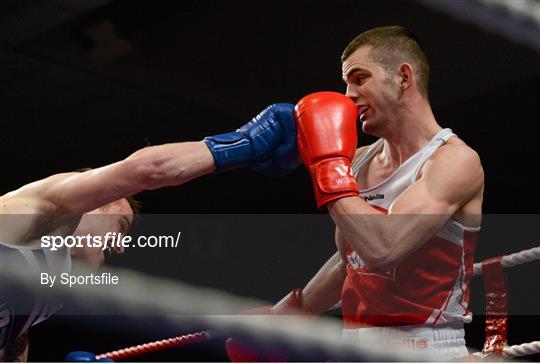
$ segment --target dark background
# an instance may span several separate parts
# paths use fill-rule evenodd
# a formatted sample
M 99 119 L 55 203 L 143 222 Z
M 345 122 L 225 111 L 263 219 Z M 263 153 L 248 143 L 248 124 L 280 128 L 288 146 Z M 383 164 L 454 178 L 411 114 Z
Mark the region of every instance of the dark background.
M 423 2 L 379 0 L 289 1 L 251 2 L 247 1 L 39 0 L 5 0 L 0 3 L 0 67 L 2 118 L 1 149 L 5 155 L 0 190 L 5 192 L 57 172 L 103 165 L 123 158 L 141 147 L 176 141 L 200 140 L 203 136 L 234 130 L 272 102 L 295 102 L 308 93 L 323 90 L 343 91 L 339 57 L 342 50 L 355 35 L 374 26 L 397 24 L 407 26 L 421 38 L 431 64 L 430 98 L 436 116 L 442 126 L 449 127 L 479 153 L 486 173 L 485 214 L 532 214 L 540 212 L 540 202 L 536 124 L 539 120 L 540 57 L 537 50 L 479 26 L 432 9 Z M 185 244 L 168 260 L 151 250 L 132 250 L 110 263 L 275 301 L 293 287 L 302 286 L 333 251 L 330 225 L 326 246 L 289 245 L 279 240 L 261 247 L 255 235 L 251 246 Z M 291 175 L 280 179 L 268 179 L 245 170 L 203 177 L 180 187 L 140 193 L 146 214 L 240 214 L 316 214 L 309 178 L 301 167 Z M 134 336 L 107 333 L 59 316 L 33 329 L 31 361 L 60 360 L 65 352 L 78 348 L 96 351 L 110 350 L 135 341 Z M 478 249 L 479 259 L 535 246 L 534 235 L 514 238 L 510 227 L 500 235 L 485 224 Z M 207 346 L 145 360 L 198 360 L 225 360 L 219 344 Z M 515 315 L 510 331 L 510 343 L 536 340 L 534 328 L 529 328 L 536 316 Z M 480 347 L 483 337 L 482 317 L 477 317 L 466 333 L 473 346 Z M 514 285 L 538 275 L 534 268 L 521 268 L 509 278 Z M 482 309 L 480 281 L 474 284 L 473 307 Z M 524 288 L 511 298 L 534 301 L 532 291 Z M 245 270 L 245 280 L 226 273 L 231 266 Z M 209 256 L 214 264 L 211 270 L 200 263 Z M 360 135 L 360 144 L 371 143 L 375 139 Z M 256 250 L 258 260 L 249 259 Z

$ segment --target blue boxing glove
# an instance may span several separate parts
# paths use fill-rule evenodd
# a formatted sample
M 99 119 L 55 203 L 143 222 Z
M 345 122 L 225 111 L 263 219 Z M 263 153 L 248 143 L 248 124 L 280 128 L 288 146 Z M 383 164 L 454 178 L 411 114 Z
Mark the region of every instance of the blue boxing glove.
M 73 351 L 75 352 L 71 352 L 65 357 L 64 361 L 67 362 L 115 362 L 111 359 L 107 358 L 97 359 L 95 355 L 96 354 L 90 353 L 92 352 L 78 351 Z
M 95 356 L 95 354 L 89 352 L 81 351 L 73 351 L 75 352 L 71 352 L 65 357 L 64 361 L 67 362 L 96 362 L 97 360 Z
M 296 132 L 296 126 L 294 118 L 294 105 L 283 103 L 271 105 L 250 121 L 239 129 L 233 132 L 207 137 L 204 140 L 213 155 L 216 171 L 223 171 L 248 166 L 252 169 L 264 175 L 271 176 L 279 176 L 287 174 L 296 168 L 301 162 L 297 149 Z

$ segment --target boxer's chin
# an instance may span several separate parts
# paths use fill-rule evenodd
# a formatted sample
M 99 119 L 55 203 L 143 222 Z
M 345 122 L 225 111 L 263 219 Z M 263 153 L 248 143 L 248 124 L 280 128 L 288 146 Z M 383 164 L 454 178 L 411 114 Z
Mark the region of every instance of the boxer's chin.
M 362 126 L 362 128 L 365 128 L 367 124 L 368 129 L 369 128 L 369 124 L 371 124 L 371 119 L 367 117 L 366 113 L 364 113 L 359 116 L 359 120 Z
M 361 120 L 361 126 L 362 132 L 368 135 L 372 135 L 375 136 L 377 127 L 374 123 L 372 119 L 373 118 L 366 118 L 365 120 Z

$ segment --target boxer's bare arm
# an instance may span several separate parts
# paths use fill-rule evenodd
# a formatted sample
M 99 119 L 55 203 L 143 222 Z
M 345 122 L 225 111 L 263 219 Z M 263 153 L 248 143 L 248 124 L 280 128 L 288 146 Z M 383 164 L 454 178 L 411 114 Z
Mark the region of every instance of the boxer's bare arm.
M 340 302 L 342 289 L 346 276 L 345 240 L 337 228 L 335 237 L 338 250 L 321 268 L 302 290 L 302 304 L 303 308 L 316 314 L 320 314 L 329 310 Z M 370 145 L 361 147 L 356 150 L 354 160 L 360 157 L 367 151 Z
M 346 277 L 346 265 L 340 253 L 336 252 L 323 266 L 308 283 L 303 290 L 302 295 L 302 308 L 314 313 L 319 314 L 329 310 L 339 302 L 341 298 L 341 293 L 344 281 Z
M 346 197 L 329 204 L 329 211 L 336 224 L 345 238 L 370 268 L 382 268 L 393 265 L 404 258 L 418 248 L 438 231 L 446 221 L 460 209 L 469 204 L 477 206 L 475 213 L 480 216 L 484 176 L 479 157 L 473 150 L 463 144 L 447 145 L 439 149 L 423 167 L 421 177 L 397 198 L 387 216 L 376 210 L 359 197 Z
M 205 143 L 201 142 L 186 142 L 182 143 L 166 144 L 144 148 L 134 153 L 124 160 L 99 168 L 82 173 L 68 173 L 58 174 L 27 185 L 2 197 L 3 213 L 83 213 L 144 190 L 176 185 L 180 185 L 199 176 L 212 172 L 215 168 L 213 158 Z

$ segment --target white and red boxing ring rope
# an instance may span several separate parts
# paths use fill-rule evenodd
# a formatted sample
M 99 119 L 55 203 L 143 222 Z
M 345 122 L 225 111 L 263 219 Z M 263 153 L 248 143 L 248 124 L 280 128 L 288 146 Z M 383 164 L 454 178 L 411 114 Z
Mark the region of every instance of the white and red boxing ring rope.
M 118 360 L 130 358 L 149 353 L 165 350 L 174 347 L 180 347 L 198 343 L 204 342 L 212 338 L 212 335 L 206 331 L 203 331 L 194 333 L 151 342 L 122 349 L 109 352 L 102 354 L 96 355 L 96 359 L 110 359 L 115 361 Z
M 508 314 L 507 309 L 507 295 L 505 278 L 502 272 L 502 268 L 512 267 L 536 260 L 540 260 L 540 246 L 505 256 L 492 258 L 479 263 L 474 263 L 474 276 L 483 274 L 486 288 L 486 341 L 482 352 L 473 355 L 484 358 L 494 355 L 503 355 L 507 357 L 520 357 L 540 353 L 540 341 L 535 341 L 518 345 L 507 346 L 506 341 Z M 179 347 L 206 341 L 212 337 L 211 332 L 202 331 L 196 333 L 185 335 L 134 346 L 97 355 L 95 359 L 105 359 L 120 360 L 134 357 L 145 354 L 164 350 L 174 347 Z
M 502 265 L 504 268 L 513 267 L 522 264 L 534 261 L 540 259 L 540 247 L 537 247 L 507 255 L 502 257 Z M 478 275 L 482 274 L 482 263 L 474 263 L 474 275 Z

